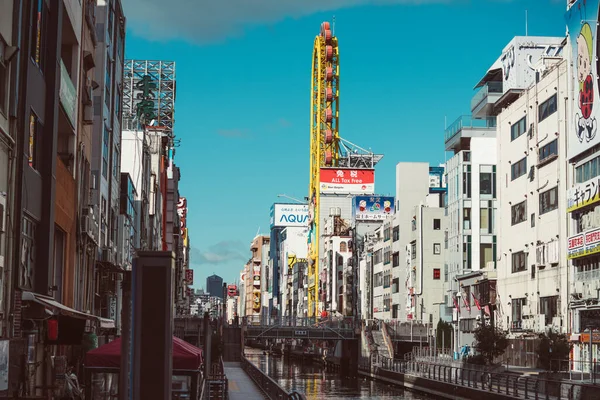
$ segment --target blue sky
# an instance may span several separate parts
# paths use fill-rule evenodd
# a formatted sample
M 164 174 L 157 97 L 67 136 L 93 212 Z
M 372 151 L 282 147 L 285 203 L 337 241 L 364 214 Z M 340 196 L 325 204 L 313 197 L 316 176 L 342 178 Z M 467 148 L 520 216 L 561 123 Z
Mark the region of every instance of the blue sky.
M 376 169 L 376 191 L 380 194 L 394 194 L 395 164 L 400 161 L 427 161 L 433 164 L 444 162 L 443 134 L 446 120 L 448 125 L 459 116 L 468 113 L 474 86 L 500 54 L 512 37 L 525 34 L 525 10 L 528 10 L 528 34 L 534 36 L 561 36 L 565 34 L 565 0 L 320 0 L 221 0 L 170 0 L 168 7 L 163 0 L 123 0 L 128 23 L 126 53 L 128 58 L 176 61 L 177 88 L 175 132 L 181 143 L 174 160 L 183 169 L 179 192 L 188 199 L 188 226 L 192 245 L 191 260 L 195 272 L 194 287 L 204 287 L 206 277 L 216 273 L 229 283 L 239 278 L 239 272 L 250 255 L 249 245 L 256 232 L 268 233 L 270 206 L 281 192 L 302 199 L 308 192 L 310 74 L 313 41 L 322 21 L 336 18 L 335 33 L 339 40 L 341 69 L 340 134 L 348 140 L 385 156 Z

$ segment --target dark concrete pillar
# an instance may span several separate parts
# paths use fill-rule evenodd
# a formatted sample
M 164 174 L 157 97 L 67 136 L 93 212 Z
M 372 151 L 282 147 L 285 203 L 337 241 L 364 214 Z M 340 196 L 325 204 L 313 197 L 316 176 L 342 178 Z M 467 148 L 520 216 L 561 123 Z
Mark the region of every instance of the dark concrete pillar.
M 172 357 L 173 341 L 174 295 L 174 287 L 175 257 L 173 252 L 158 252 L 144 251 L 138 253 L 138 257 L 134 261 L 132 277 L 133 321 L 133 340 L 132 344 L 133 354 L 132 362 L 133 394 L 133 400 L 155 399 L 160 400 L 171 400 Z
M 43 294 L 49 294 L 50 273 L 53 269 L 54 251 L 56 172 L 56 165 L 58 130 L 58 125 L 61 51 L 63 16 L 63 1 L 48 2 L 49 10 L 47 16 L 46 49 L 47 53 L 44 73 L 46 85 L 44 118 L 41 139 L 40 153 L 42 165 L 39 169 L 42 180 L 41 218 L 36 240 L 37 250 L 36 264 L 34 274 L 34 291 Z
M 131 271 L 126 271 L 123 276 L 122 287 L 122 300 L 121 323 L 121 365 L 119 381 L 119 400 L 129 400 L 131 397 L 131 384 L 130 380 L 131 364 L 131 319 L 132 315 L 131 310 L 132 303 L 131 292 Z

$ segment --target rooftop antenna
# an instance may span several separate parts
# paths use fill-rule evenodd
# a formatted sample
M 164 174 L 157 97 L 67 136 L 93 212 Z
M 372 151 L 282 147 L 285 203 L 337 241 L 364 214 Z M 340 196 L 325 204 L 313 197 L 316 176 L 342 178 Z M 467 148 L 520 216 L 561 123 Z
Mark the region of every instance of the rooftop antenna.
M 525 10 L 525 36 L 528 36 L 528 10 Z
M 255 237 L 259 236 L 260 230 L 260 226 L 259 226 L 256 234 Z

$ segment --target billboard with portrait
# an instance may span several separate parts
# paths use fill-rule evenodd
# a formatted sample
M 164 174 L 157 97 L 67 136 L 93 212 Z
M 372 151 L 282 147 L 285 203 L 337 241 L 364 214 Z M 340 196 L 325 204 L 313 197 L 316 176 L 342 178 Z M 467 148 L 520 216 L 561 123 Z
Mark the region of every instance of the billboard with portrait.
M 566 14 L 568 38 L 572 54 L 572 70 L 573 106 L 568 131 L 568 159 L 572 158 L 600 143 L 600 137 L 597 133 L 598 127 L 598 119 L 600 111 L 598 84 L 598 74 L 600 63 L 597 52 L 599 0 L 576 0 L 569 9 Z

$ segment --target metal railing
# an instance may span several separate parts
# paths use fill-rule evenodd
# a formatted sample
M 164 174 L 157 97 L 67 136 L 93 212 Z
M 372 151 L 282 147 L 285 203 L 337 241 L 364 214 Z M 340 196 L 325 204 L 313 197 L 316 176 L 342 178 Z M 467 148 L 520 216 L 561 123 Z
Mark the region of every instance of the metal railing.
M 200 399 L 203 400 L 228 400 L 228 380 L 224 371 L 224 365 L 222 357 L 221 357 L 218 362 L 212 365 L 210 372 L 203 381 Z
M 266 395 L 271 400 L 306 400 L 305 395 L 296 391 L 288 392 L 259 368 L 242 355 L 241 360 L 241 367 L 246 373 Z
M 313 317 L 272 317 L 250 316 L 244 316 L 242 319 L 242 326 L 271 326 L 294 327 L 325 327 L 333 329 L 353 329 L 360 326 L 360 322 L 351 317 L 344 318 L 344 317 L 321 318 Z
M 486 83 L 473 97 L 471 103 L 471 110 L 475 110 L 488 96 L 489 94 L 493 93 L 499 95 L 503 94 L 503 87 L 502 82 L 491 81 Z
M 499 372 L 484 371 L 467 367 L 460 367 L 449 365 L 434 364 L 426 362 L 394 360 L 379 356 L 368 360 L 363 358 L 359 362 L 359 369 L 375 374 L 382 370 L 416 376 L 430 380 L 496 393 L 523 399 L 569 400 L 580 399 L 593 399 L 598 390 L 598 386 L 569 381 L 543 379 L 522 375 Z
M 488 129 L 496 127 L 496 117 L 489 117 L 481 119 L 476 119 L 469 115 L 464 115 L 457 118 L 445 131 L 445 141 L 447 142 L 457 134 L 464 129 Z
M 586 282 L 600 279 L 600 269 L 593 269 L 595 270 L 581 271 L 576 271 L 575 274 L 575 281 L 579 282 L 581 281 Z

